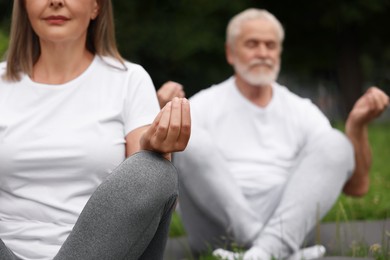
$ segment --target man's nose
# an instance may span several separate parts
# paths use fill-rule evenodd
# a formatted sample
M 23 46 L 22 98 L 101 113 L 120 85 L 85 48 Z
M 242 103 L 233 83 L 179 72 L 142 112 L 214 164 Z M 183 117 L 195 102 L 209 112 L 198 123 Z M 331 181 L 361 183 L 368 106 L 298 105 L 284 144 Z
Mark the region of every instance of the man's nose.
M 262 57 L 267 57 L 269 53 L 269 51 L 265 43 L 260 43 L 257 48 L 256 52 L 257 56 Z

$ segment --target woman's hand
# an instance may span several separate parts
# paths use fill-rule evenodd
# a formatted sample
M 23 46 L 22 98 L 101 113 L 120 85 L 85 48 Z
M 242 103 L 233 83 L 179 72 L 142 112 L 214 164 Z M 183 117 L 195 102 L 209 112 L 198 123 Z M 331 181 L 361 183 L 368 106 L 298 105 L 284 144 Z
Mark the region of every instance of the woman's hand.
M 176 97 L 165 105 L 157 116 L 154 121 L 142 135 L 140 141 L 140 148 L 143 150 L 149 150 L 158 152 L 168 159 L 170 159 L 170 153 L 174 152 L 183 151 L 187 145 L 190 137 L 191 127 L 190 106 L 188 100 L 184 98 L 178 98 Z

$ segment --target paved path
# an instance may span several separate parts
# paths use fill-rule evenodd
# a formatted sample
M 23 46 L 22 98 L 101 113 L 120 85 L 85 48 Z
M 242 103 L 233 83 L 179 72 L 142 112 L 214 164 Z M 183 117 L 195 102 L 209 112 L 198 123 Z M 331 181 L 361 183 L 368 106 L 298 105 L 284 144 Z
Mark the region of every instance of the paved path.
M 343 257 L 345 256 L 363 245 L 369 246 L 382 245 L 386 246 L 389 254 L 387 259 L 390 259 L 390 219 L 385 220 L 371 221 L 354 221 L 343 223 L 325 223 L 321 224 L 309 235 L 307 244 L 312 244 L 316 242 L 323 245 L 327 248 L 327 257 L 321 258 L 323 260 L 358 260 L 375 259 L 371 258 Z M 177 238 L 169 239 L 165 253 L 164 260 L 197 260 L 192 257 L 186 237 Z

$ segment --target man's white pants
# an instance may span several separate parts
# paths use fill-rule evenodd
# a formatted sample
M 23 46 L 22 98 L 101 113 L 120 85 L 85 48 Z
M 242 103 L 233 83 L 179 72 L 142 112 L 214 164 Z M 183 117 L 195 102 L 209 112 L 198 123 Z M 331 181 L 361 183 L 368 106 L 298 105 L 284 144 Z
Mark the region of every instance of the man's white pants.
M 233 177 L 228 174 L 227 166 L 223 159 L 213 145 L 208 134 L 200 129 L 194 129 L 189 145 L 184 152 L 176 153 L 174 157 L 174 163 L 179 171 L 179 197 L 180 213 L 187 232 L 190 245 L 193 251 L 198 252 L 210 250 L 221 247 L 228 248 L 234 243 L 240 246 L 249 247 L 256 245 L 271 255 L 283 258 L 298 250 L 304 242 L 306 236 L 329 210 L 337 199 L 354 168 L 354 152 L 351 144 L 344 134 L 334 129 L 324 133 L 321 137 L 304 147 L 301 152 L 287 182 L 281 187 L 277 189 L 264 200 L 264 207 L 256 206 L 245 197 Z

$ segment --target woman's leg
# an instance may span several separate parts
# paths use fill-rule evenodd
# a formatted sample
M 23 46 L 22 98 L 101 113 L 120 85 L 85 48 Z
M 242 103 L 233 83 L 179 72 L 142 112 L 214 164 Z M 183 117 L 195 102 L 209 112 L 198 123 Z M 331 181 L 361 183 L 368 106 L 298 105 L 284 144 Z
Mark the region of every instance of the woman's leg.
M 101 184 L 88 201 L 73 230 L 54 259 L 59 260 L 84 259 L 104 260 L 111 259 L 162 259 L 168 233 L 170 219 L 177 197 L 177 177 L 176 170 L 172 164 L 156 153 L 143 151 L 128 158 L 111 174 L 105 182 Z
M 9 249 L 7 247 L 0 238 L 0 259 L 3 260 L 20 260 L 20 258 L 19 258 Z

